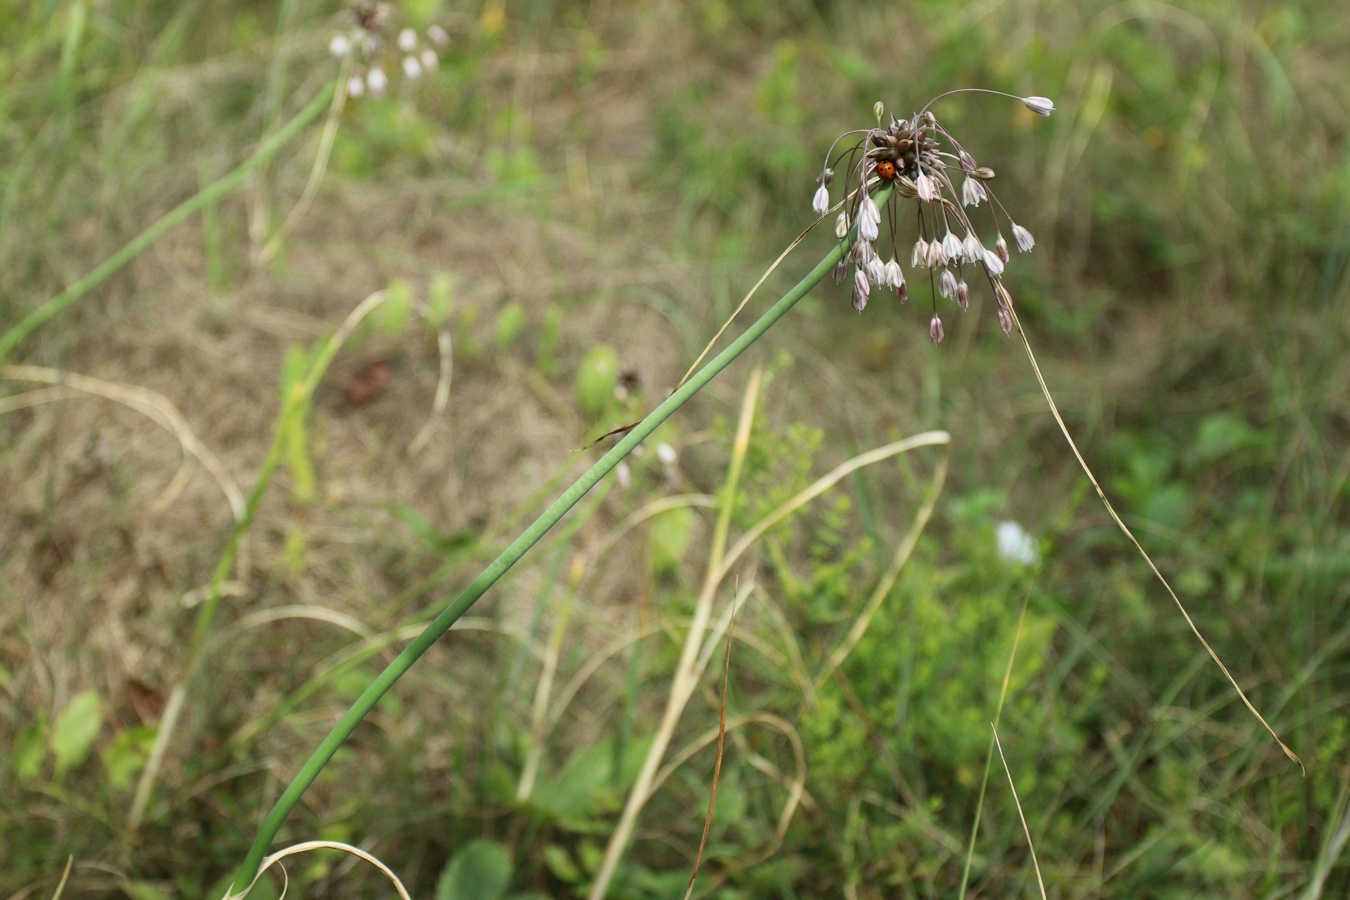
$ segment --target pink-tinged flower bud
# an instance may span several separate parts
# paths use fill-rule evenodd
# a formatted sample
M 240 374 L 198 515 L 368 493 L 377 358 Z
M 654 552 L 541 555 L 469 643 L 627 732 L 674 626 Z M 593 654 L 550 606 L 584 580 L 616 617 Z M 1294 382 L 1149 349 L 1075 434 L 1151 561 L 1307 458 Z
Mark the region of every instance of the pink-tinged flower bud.
M 853 246 L 852 256 L 858 267 L 864 267 L 876 257 L 876 252 L 871 242 L 865 241 L 860 241 Z
M 1011 294 L 1001 281 L 995 283 L 995 295 L 999 308 L 1011 310 L 1013 306 L 1013 299 Z
M 942 265 L 943 260 L 943 256 L 941 244 L 937 241 L 932 241 L 928 243 L 927 251 L 928 253 L 927 264 L 929 268 L 936 268 Z
M 872 198 L 868 195 L 863 198 L 860 209 L 860 217 L 869 219 L 874 223 L 879 225 L 881 220 L 878 206 Z
M 942 248 L 944 262 L 949 264 L 959 262 L 963 254 L 963 245 L 961 240 L 952 232 L 949 230 L 943 239 Z
M 959 158 L 963 171 L 968 173 L 973 172 L 976 168 L 976 163 L 973 157 L 963 148 L 959 150 Z
M 991 276 L 996 277 L 1000 276 L 1004 269 L 1004 264 L 1001 258 L 993 251 L 985 250 L 983 254 L 983 264 Z
M 939 278 L 938 289 L 939 295 L 944 298 L 951 298 L 956 294 L 957 284 L 956 277 L 949 268 L 943 268 Z
M 956 300 L 958 304 L 963 310 L 968 309 L 969 305 L 970 288 L 963 278 L 956 286 Z
M 1005 336 L 1010 334 L 1013 324 L 1011 315 L 1008 310 L 1001 307 L 997 310 L 998 319 L 1000 327 Z
M 1026 252 L 1031 250 L 1035 244 L 1035 240 L 1031 233 L 1023 226 L 1014 223 L 1012 229 L 1014 238 L 1020 252 Z
M 849 224 L 848 217 L 846 212 L 841 212 L 837 218 L 835 229 L 835 235 L 837 239 L 842 240 L 847 237 L 849 230 Z
M 925 172 L 921 172 L 915 182 L 916 194 L 921 201 L 928 202 L 935 200 L 939 196 L 939 192 L 932 178 Z
M 829 192 L 826 186 L 822 183 L 815 192 L 812 203 L 812 210 L 819 216 L 824 216 L 828 211 L 830 205 L 829 198 Z
M 1024 104 L 1033 112 L 1043 117 L 1048 117 L 1055 109 L 1054 103 L 1049 98 L 1037 96 L 1023 98 Z
M 941 319 L 934 314 L 930 322 L 930 338 L 935 345 L 939 344 L 943 340 L 945 333 Z
M 866 272 L 862 267 L 855 270 L 854 282 L 855 304 L 856 307 L 856 295 L 861 294 L 864 299 L 870 294 L 871 283 L 867 276 Z
M 399 49 L 406 53 L 412 52 L 417 43 L 417 36 L 413 29 L 409 28 L 405 28 L 400 31 L 397 40 Z
M 858 235 L 861 240 L 868 242 L 875 241 L 879 235 L 879 224 L 871 218 L 864 209 L 858 219 Z
M 908 298 L 908 289 L 906 284 L 902 284 L 895 288 L 895 294 L 900 303 L 905 303 Z
M 927 266 L 928 252 L 928 242 L 921 238 L 915 243 L 912 251 L 911 260 L 911 267 L 923 267 Z
M 964 257 L 966 261 L 973 263 L 979 262 L 983 256 L 984 249 L 979 239 L 973 231 L 968 231 L 964 239 L 963 244 Z
M 841 259 L 835 266 L 832 272 L 833 280 L 837 283 L 842 282 L 846 276 L 847 268 L 847 263 Z
M 978 207 L 981 202 L 987 199 L 987 192 L 982 182 L 972 177 L 968 177 L 963 181 L 962 190 L 962 201 L 964 206 L 971 206 Z
M 884 270 L 885 274 L 884 283 L 893 288 L 899 288 L 904 285 L 905 280 L 902 268 L 896 260 L 893 258 L 885 264 Z
M 879 286 L 884 284 L 885 280 L 885 266 L 875 255 L 867 264 L 866 268 L 868 277 L 870 282 Z
M 1010 257 L 1006 241 L 1000 233 L 995 243 L 995 252 L 998 256 L 1000 260 L 1006 264 Z

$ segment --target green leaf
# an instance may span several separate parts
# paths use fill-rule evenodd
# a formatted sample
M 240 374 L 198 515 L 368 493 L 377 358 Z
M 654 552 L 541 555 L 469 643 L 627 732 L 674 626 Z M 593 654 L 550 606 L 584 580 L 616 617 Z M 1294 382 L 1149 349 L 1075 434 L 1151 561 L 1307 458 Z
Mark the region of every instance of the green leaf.
M 620 365 L 617 353 L 608 345 L 600 345 L 591 349 L 583 360 L 578 370 L 575 383 L 579 404 L 586 415 L 598 419 L 615 403 L 615 392 L 618 382 Z
M 19 781 L 27 781 L 37 777 L 40 773 L 46 752 L 48 725 L 46 715 L 41 715 L 18 732 L 13 742 L 11 756 L 13 773 Z
M 433 277 L 430 286 L 427 301 L 427 318 L 431 325 L 438 329 L 444 326 L 448 322 L 453 310 L 453 279 L 448 273 L 440 272 Z
M 628 784 L 632 782 L 650 743 L 649 739 L 627 742 L 619 773 L 615 772 L 616 740 L 610 740 L 585 747 L 572 756 L 556 778 L 541 778 L 530 800 L 530 808 L 550 821 L 575 831 L 593 831 L 595 824 L 589 819 L 619 807 Z
M 413 302 L 413 293 L 411 285 L 402 279 L 392 282 L 386 291 L 384 300 L 378 304 L 370 314 L 378 332 L 390 337 L 396 337 L 402 333 L 411 314 Z
M 497 320 L 494 339 L 497 349 L 504 352 L 510 349 L 516 342 L 521 334 L 526 329 L 527 321 L 524 309 L 519 303 L 511 302 L 501 309 Z
M 655 574 L 662 575 L 675 572 L 693 537 L 696 516 L 689 507 L 676 507 L 654 518 L 651 522 L 649 530 L 649 540 L 651 551 L 651 565 Z
M 503 900 L 512 875 L 512 862 L 506 850 L 494 841 L 479 839 L 466 844 L 455 856 L 442 873 L 436 888 L 435 900 Z
M 540 373 L 547 377 L 552 375 L 557 366 L 556 350 L 561 331 L 562 315 L 558 309 L 552 307 L 545 311 L 543 321 L 538 334 L 538 346 L 536 360 L 536 366 Z
M 49 745 L 55 757 L 55 769 L 57 777 L 83 763 L 102 727 L 101 699 L 93 689 L 77 694 L 57 717 L 49 737 Z
M 168 900 L 172 895 L 164 890 L 147 882 L 130 882 L 125 889 L 131 900 Z
M 578 884 L 582 879 L 584 874 L 565 848 L 555 844 L 549 844 L 544 851 L 544 863 L 552 875 L 567 884 Z
M 148 726 L 138 726 L 118 733 L 102 752 L 101 757 L 111 785 L 118 790 L 129 790 L 149 756 L 155 739 L 155 730 Z

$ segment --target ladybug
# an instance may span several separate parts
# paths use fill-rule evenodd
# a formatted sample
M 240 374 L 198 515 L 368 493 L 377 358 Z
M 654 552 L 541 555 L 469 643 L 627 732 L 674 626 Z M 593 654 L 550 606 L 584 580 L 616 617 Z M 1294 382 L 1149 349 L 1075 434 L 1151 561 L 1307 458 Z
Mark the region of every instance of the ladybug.
M 882 160 L 877 163 L 875 172 L 883 181 L 890 181 L 894 180 L 897 174 L 897 170 L 895 164 L 888 160 Z

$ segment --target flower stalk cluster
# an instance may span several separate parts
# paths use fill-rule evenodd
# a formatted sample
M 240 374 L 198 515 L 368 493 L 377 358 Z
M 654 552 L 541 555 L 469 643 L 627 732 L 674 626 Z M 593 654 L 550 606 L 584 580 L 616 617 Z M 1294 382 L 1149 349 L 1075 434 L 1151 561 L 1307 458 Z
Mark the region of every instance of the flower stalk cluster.
M 342 15 L 344 26 L 329 42 L 329 52 L 335 59 L 352 61 L 352 69 L 345 82 L 347 96 L 358 98 L 368 95 L 377 99 L 387 92 L 390 80 L 386 67 L 393 59 L 388 52 L 393 8 L 389 3 L 376 0 L 361 0 Z M 401 28 L 392 41 L 397 53 L 397 65 L 406 79 L 414 81 L 439 67 L 439 50 L 449 42 L 448 33 L 439 25 L 433 24 L 422 34 L 411 28 Z
M 883 184 L 893 185 L 899 198 L 915 203 L 918 236 L 909 253 L 909 269 L 927 269 L 934 299 L 928 334 L 935 344 L 943 340 L 945 329 L 937 307 L 937 299 L 952 300 L 963 310 L 969 307 L 971 289 L 966 279 L 967 273 L 983 274 L 996 300 L 999 324 L 1005 335 L 1011 331 L 1013 298 L 1001 279 L 1010 257 L 1004 224 L 1020 252 L 1030 251 L 1036 242 L 1030 231 L 1014 221 L 992 190 L 995 170 L 982 165 L 956 140 L 929 108 L 934 101 L 907 119 L 890 118 L 885 128 L 881 124 L 885 109 L 879 101 L 874 108 L 877 127 L 846 132 L 833 142 L 811 203 L 814 212 L 821 217 L 840 207 L 834 235 L 843 242 L 856 224 L 857 241 L 834 269 L 834 279 L 843 282 L 852 266 L 852 306 L 861 313 L 875 289 L 891 290 L 902 303 L 908 298 L 908 286 L 896 238 L 898 214 L 893 204 L 888 210 L 889 252 L 884 263 L 876 245 L 881 237 L 882 215 L 872 195 Z M 846 162 L 847 184 L 856 186 L 837 207 L 830 205 L 834 166 Z M 988 201 L 995 241 L 988 247 L 969 212 Z M 1016 97 L 1037 115 L 1048 116 L 1055 108 L 1045 97 Z M 858 139 L 835 155 L 836 148 L 850 136 Z

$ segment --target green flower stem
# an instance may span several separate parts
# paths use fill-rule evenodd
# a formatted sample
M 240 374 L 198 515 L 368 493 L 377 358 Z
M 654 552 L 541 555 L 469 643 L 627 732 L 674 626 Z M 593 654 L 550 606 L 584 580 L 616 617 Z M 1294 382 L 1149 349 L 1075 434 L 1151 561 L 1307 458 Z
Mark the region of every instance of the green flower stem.
M 851 246 L 857 231 L 838 243 L 820 263 L 757 321 L 640 422 L 562 494 L 419 634 L 370 684 L 306 762 L 269 812 L 239 869 L 228 897 L 241 897 L 257 875 L 265 853 L 291 810 L 356 727 L 400 677 L 491 587 L 587 493 L 627 455 L 762 335 L 832 271 Z M 874 199 L 882 206 L 890 193 L 888 188 L 878 191 Z
M 32 311 L 19 322 L 0 336 L 0 361 L 4 360 L 27 335 L 66 309 L 141 253 L 166 232 L 193 214 L 236 190 L 251 171 L 270 158 L 327 108 L 337 84 L 335 80 L 327 85 L 304 109 L 261 144 L 251 156 L 231 172 L 178 205 L 98 266 L 60 293 Z

